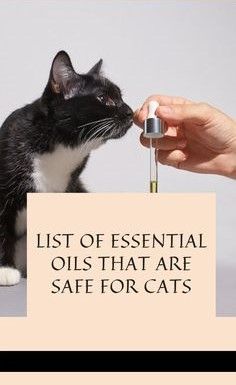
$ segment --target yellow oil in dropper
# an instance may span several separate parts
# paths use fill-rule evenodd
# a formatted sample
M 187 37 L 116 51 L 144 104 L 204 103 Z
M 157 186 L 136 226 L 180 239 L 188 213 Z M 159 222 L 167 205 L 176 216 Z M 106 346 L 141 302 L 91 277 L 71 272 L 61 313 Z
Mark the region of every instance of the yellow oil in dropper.
M 157 193 L 158 191 L 158 182 L 153 180 L 150 182 L 150 193 Z

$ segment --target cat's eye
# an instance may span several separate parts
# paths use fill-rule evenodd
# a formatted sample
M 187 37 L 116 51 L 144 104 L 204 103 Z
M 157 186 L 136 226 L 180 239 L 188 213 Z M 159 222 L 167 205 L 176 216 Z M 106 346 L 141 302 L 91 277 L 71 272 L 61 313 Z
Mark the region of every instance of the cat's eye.
M 102 103 L 108 106 L 115 106 L 115 102 L 108 96 L 102 94 L 98 96 L 97 95 L 97 99 Z
M 106 99 L 105 95 L 100 95 L 98 96 L 97 97 L 97 98 L 101 103 L 105 103 Z

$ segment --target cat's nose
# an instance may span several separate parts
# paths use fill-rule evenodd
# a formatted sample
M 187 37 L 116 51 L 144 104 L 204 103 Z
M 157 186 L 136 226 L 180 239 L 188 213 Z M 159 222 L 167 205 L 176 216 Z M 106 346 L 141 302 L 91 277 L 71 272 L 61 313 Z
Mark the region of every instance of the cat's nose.
M 131 108 L 126 104 L 125 105 L 127 109 L 127 115 L 133 116 L 133 112 Z
M 133 111 L 130 107 L 127 113 L 127 116 L 133 119 Z
M 133 120 L 133 111 L 126 103 L 125 106 L 125 114 L 127 118 L 132 118 Z

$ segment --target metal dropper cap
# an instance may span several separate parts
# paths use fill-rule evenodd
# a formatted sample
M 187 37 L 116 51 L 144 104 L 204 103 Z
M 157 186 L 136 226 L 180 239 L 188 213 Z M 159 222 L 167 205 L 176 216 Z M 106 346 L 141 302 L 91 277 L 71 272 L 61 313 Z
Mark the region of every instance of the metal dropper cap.
M 155 115 L 155 112 L 159 105 L 160 104 L 156 101 L 150 101 L 148 105 L 148 115 L 144 125 L 144 131 L 143 136 L 147 138 L 160 138 L 164 136 L 164 122 Z

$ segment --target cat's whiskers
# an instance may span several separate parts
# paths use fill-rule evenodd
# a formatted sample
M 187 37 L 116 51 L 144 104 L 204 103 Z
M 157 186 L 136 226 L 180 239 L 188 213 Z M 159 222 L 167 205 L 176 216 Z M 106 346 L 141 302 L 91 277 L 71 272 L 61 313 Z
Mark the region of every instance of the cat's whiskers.
M 96 135 L 96 134 L 100 132 L 104 129 L 109 125 L 110 125 L 110 123 L 106 123 L 96 127 L 96 128 L 92 134 L 91 136 L 86 135 L 86 136 L 89 140 L 93 139 Z M 91 134 L 91 130 L 90 132 L 87 134 Z
M 101 132 L 101 131 L 105 130 L 104 131 L 108 128 L 110 129 L 111 125 L 110 126 L 110 122 L 106 124 L 104 124 L 100 127 L 97 129 L 96 127 L 96 131 L 90 136 L 89 136 L 85 142 L 85 144 L 86 144 L 92 140 L 94 140 L 98 138 Z M 101 139 L 103 136 L 104 135 L 101 135 Z
M 101 131 L 106 127 L 107 127 L 108 124 L 111 124 L 109 123 L 102 123 L 101 125 L 101 123 L 97 125 L 87 132 L 86 133 L 84 137 L 85 141 L 84 144 L 87 143 L 87 142 L 92 140 L 97 133 Z
M 87 124 L 80 126 L 76 127 L 78 128 L 82 128 L 81 132 L 80 132 L 79 136 L 80 140 L 82 136 L 83 135 L 85 130 L 88 130 L 86 133 L 85 137 L 86 139 L 87 133 L 91 133 L 91 131 L 95 130 L 101 126 L 102 125 L 106 123 L 114 121 L 113 120 L 113 118 L 105 118 L 107 119 L 102 119 L 97 121 L 91 122 Z M 88 125 L 92 126 L 88 129 Z
M 100 137 L 100 134 L 101 130 L 97 131 L 96 132 L 94 136 L 91 138 L 94 140 L 96 140 L 99 136 L 101 140 L 104 139 L 107 133 L 108 132 L 114 128 L 115 128 L 115 123 L 111 124 L 113 125 L 107 124 L 106 126 L 102 127 L 102 131 L 103 129 L 104 131 Z M 90 138 L 87 140 L 89 141 L 92 139 Z
M 9 200 L 8 198 L 5 202 L 4 206 L 1 211 L 0 213 L 0 217 L 2 215 L 7 208 L 7 207 L 9 204 Z
M 115 124 L 113 122 L 112 124 L 107 126 L 102 134 L 102 138 L 105 138 L 106 135 L 109 130 L 112 130 Z
M 114 118 L 102 118 L 104 119 L 95 120 L 97 121 L 92 121 L 82 125 L 77 126 L 77 128 L 82 128 L 86 126 L 101 122 L 108 121 L 106 120 L 111 120 Z
M 105 140 L 106 136 L 107 133 L 115 128 L 116 128 L 116 124 L 114 123 L 110 126 L 112 127 L 108 127 L 104 132 L 102 136 L 103 140 L 104 138 Z
M 15 175 L 13 174 L 11 178 L 7 180 L 7 183 L 6 181 L 5 186 L 9 187 L 8 188 L 12 186 L 15 182 Z M 14 182 L 12 183 L 10 185 L 10 182 Z M 19 173 L 18 176 L 20 175 Z
M 84 138 L 86 141 L 87 139 L 92 132 L 93 135 L 93 131 L 96 132 L 96 130 L 97 130 L 101 128 L 106 124 L 108 123 L 102 123 L 104 122 L 100 123 L 99 123 L 92 127 L 91 128 L 90 130 L 86 131 Z

